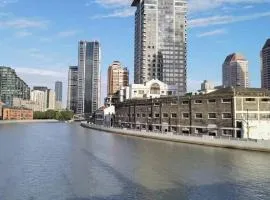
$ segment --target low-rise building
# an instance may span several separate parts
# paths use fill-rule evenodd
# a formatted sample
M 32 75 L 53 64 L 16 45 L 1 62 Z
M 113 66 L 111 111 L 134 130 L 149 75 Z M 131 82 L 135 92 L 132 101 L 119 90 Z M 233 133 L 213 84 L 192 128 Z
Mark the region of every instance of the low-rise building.
M 3 106 L 4 105 L 0 100 L 0 120 L 2 120 Z
M 173 132 L 176 134 L 191 134 L 241 138 L 264 139 L 270 139 L 270 91 L 264 89 L 250 88 L 237 88 L 224 88 L 205 94 L 189 95 L 181 97 L 167 97 L 152 99 L 133 99 L 120 103 L 116 104 L 116 112 L 114 122 L 115 126 L 126 127 L 155 131 Z
M 33 120 L 33 111 L 29 109 L 24 108 L 12 107 L 4 107 L 3 110 L 3 120 Z
M 166 96 L 176 96 L 177 94 L 177 86 L 173 85 L 169 85 L 162 82 L 158 80 L 153 79 L 143 84 L 132 84 L 126 87 L 122 87 L 120 91 L 120 102 L 131 99 L 145 99 L 158 98 Z
M 112 126 L 112 124 L 115 114 L 115 106 L 111 106 L 107 107 L 104 106 L 100 108 L 95 112 L 95 124 L 108 126 Z

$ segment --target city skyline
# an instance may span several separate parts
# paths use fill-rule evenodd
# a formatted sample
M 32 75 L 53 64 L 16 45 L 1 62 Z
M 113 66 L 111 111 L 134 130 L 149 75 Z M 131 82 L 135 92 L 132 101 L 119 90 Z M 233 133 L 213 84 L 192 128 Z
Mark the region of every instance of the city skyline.
M 64 97 L 66 97 L 68 65 L 77 65 L 77 42 L 82 39 L 92 40 L 97 38 L 102 44 L 103 53 L 102 72 L 102 77 L 106 77 L 107 67 L 113 60 L 119 60 L 127 67 L 131 73 L 130 77 L 133 78 L 134 32 L 134 9 L 130 7 L 131 1 L 98 1 L 94 3 L 90 1 L 79 2 L 69 1 L 62 10 L 64 1 L 50 1 L 38 3 L 32 0 L 19 1 L 15 3 L 1 2 L 0 14 L 1 38 L 1 63 L 16 69 L 17 73 L 31 86 L 36 85 L 47 85 L 51 89 L 55 80 L 60 80 L 64 82 Z M 231 52 L 242 52 L 250 63 L 251 87 L 260 87 L 260 52 L 266 40 L 270 35 L 265 27 L 269 27 L 269 10 L 270 4 L 266 1 L 247 1 L 239 3 L 228 1 L 219 1 L 215 3 L 208 1 L 201 2 L 194 0 L 189 1 L 190 11 L 188 19 L 189 23 L 188 36 L 188 91 L 198 89 L 201 83 L 205 78 L 221 85 L 222 73 L 222 64 L 226 56 Z M 107 79 L 103 78 L 102 83 L 102 88 L 106 88 Z M 114 30 L 113 34 L 106 34 L 106 29 Z M 48 14 L 47 10 L 58 10 Z M 102 99 L 107 94 L 104 90 Z M 78 24 L 77 19 L 82 19 Z M 68 17 L 65 13 L 71 13 Z M 207 11 L 212 12 L 210 16 Z M 119 27 L 117 30 L 112 27 Z M 204 71 L 203 75 L 199 72 Z

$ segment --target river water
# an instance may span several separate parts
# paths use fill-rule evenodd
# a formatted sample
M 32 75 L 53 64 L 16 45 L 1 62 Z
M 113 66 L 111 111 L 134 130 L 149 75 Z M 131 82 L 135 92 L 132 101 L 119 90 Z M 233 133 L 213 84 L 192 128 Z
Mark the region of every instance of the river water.
M 187 199 L 194 200 L 234 200 L 249 200 L 270 199 L 270 154 L 264 153 L 225 149 L 183 144 L 116 135 L 85 129 L 76 124 L 54 123 L 56 124 L 37 123 L 39 124 L 14 124 L 0 125 L 0 200 L 108 200 L 157 200 L 161 199 L 168 200 L 183 200 Z

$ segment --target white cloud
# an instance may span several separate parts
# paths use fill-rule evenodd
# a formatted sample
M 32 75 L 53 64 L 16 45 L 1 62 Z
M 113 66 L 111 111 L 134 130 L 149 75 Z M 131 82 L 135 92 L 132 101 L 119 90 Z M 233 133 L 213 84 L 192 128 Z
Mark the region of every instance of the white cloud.
M 4 7 L 8 5 L 8 4 L 15 3 L 19 0 L 0 0 L 0 7 Z
M 32 35 L 32 33 L 28 31 L 24 30 L 22 31 L 20 31 L 15 33 L 15 37 L 22 38 L 27 37 Z
M 61 71 L 55 71 L 47 70 L 43 70 L 44 68 L 43 66 L 43 69 L 26 68 L 20 67 L 21 68 L 16 68 L 16 72 L 23 74 L 43 76 L 48 76 L 58 78 L 66 78 L 66 74 L 65 74 Z
M 69 31 L 64 31 L 60 32 L 57 34 L 59 38 L 60 37 L 71 37 L 76 35 L 81 31 L 75 30 L 67 30 Z
M 1 20 L 0 18 L 0 27 L 5 28 L 21 29 L 34 28 L 38 28 L 43 29 L 48 27 L 49 21 L 39 20 L 23 18 L 14 18 L 16 19 Z
M 98 15 L 91 17 L 91 19 L 108 18 L 119 17 L 126 17 L 133 16 L 135 11 L 134 8 L 121 8 L 123 9 L 119 9 L 115 10 L 111 13 L 110 14 Z
M 223 29 L 218 29 L 210 31 L 206 32 L 200 33 L 196 36 L 200 38 L 203 37 L 208 37 L 218 35 L 226 34 L 227 32 L 227 30 Z
M 227 24 L 245 21 L 248 21 L 257 19 L 265 17 L 270 17 L 270 12 L 263 12 L 261 13 L 256 13 L 248 15 L 236 16 L 229 15 L 219 16 L 214 16 L 201 18 L 191 19 L 189 22 L 189 26 L 190 28 L 199 27 L 204 27 L 208 26 L 217 25 Z

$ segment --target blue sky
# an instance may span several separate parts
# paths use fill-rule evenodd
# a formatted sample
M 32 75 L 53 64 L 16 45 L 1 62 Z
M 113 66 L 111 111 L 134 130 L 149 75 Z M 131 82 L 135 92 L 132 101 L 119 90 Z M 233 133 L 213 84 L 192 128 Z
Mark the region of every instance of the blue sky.
M 130 69 L 131 75 L 133 81 L 134 9 L 130 7 L 131 0 L 0 0 L 0 65 L 12 66 L 17 72 L 30 86 L 37 85 L 45 85 L 53 89 L 55 80 L 63 80 L 65 88 L 64 97 L 66 97 L 67 77 L 68 66 L 77 64 L 77 46 L 79 40 L 100 40 L 102 47 L 102 89 L 103 98 L 106 92 L 107 68 L 113 60 L 119 60 Z M 206 79 L 212 81 L 217 84 L 221 84 L 221 67 L 224 60 L 227 55 L 234 52 L 241 52 L 249 61 L 250 81 L 252 87 L 260 87 L 260 51 L 266 39 L 270 37 L 270 0 L 189 0 L 189 9 L 188 20 L 189 24 L 188 35 L 188 88 L 193 91 L 199 88 L 201 82 Z

